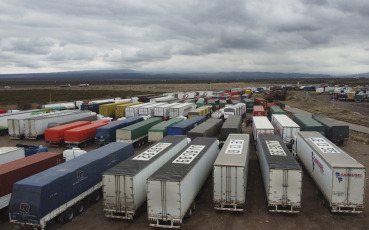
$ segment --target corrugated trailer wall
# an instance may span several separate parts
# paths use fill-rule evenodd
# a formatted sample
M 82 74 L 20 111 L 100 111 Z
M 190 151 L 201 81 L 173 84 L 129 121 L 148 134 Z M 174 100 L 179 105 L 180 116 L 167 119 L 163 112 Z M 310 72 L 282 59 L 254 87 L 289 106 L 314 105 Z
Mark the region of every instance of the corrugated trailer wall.
M 197 137 L 217 137 L 220 131 L 220 129 L 223 123 L 223 121 L 224 120 L 211 118 L 207 120 L 194 128 L 188 132 L 187 131 L 187 136 L 192 139 L 196 138 Z

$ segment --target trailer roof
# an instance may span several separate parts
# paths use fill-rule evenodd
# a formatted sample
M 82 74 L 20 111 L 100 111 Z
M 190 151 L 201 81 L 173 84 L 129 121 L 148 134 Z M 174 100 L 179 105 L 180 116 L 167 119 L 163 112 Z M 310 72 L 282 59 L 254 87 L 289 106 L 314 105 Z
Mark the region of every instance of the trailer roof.
M 151 145 L 133 156 L 122 162 L 113 167 L 105 172 L 103 174 L 124 175 L 135 175 L 156 160 L 173 148 L 180 142 L 187 139 L 187 137 L 183 135 L 178 135 L 174 136 L 167 136 Z M 147 156 L 151 156 L 148 159 Z
M 291 119 L 286 115 L 282 114 L 273 114 L 272 117 L 278 121 L 283 127 L 295 127 L 299 128 L 300 126 L 297 124 Z
M 274 129 L 274 127 L 271 123 L 267 117 L 263 116 L 254 116 L 253 118 L 253 122 L 256 128 L 259 129 Z
M 188 106 L 192 104 L 193 103 L 181 103 L 179 104 L 174 106 L 169 109 L 177 108 L 180 108 Z
M 244 167 L 249 154 L 249 148 L 250 138 L 249 134 L 230 134 L 227 139 L 214 163 L 214 166 L 235 166 Z
M 6 153 L 14 151 L 23 149 L 24 148 L 14 147 L 0 147 L 0 155 Z
M 301 166 L 297 162 L 286 146 L 283 141 L 278 135 L 266 134 L 258 134 L 258 141 L 257 145 L 262 147 L 263 152 L 258 151 L 258 154 L 264 154 L 268 164 L 269 168 L 284 169 L 301 170 Z
M 312 131 L 297 131 L 297 135 L 304 139 L 312 149 L 316 152 L 318 152 L 322 159 L 329 165 L 333 167 L 358 168 L 363 168 L 364 166 L 330 141 L 325 137 L 318 132 Z
M 230 115 L 224 123 L 223 122 L 222 129 L 225 128 L 234 128 L 239 126 L 242 122 L 242 117 L 238 115 Z
M 148 180 L 152 179 L 153 180 L 159 180 L 163 179 L 170 180 L 182 180 L 186 176 L 202 157 L 208 151 L 212 145 L 217 145 L 217 139 L 213 137 L 198 137 L 191 141 L 190 143 L 158 170 L 148 178 Z M 191 161 L 189 162 L 181 162 L 177 159 L 185 152 L 191 151 L 191 155 L 195 154 L 197 155 L 189 159 L 187 157 L 186 161 Z
M 176 124 L 173 126 L 171 127 L 174 128 L 185 128 L 192 124 L 202 120 L 205 120 L 205 117 L 203 116 L 195 116 L 193 117 Z
M 184 120 L 184 118 L 182 117 L 178 117 L 176 118 L 175 118 L 165 121 L 159 123 L 150 128 L 149 131 L 150 133 L 150 131 L 159 130 L 167 129 L 167 128 L 176 124 Z

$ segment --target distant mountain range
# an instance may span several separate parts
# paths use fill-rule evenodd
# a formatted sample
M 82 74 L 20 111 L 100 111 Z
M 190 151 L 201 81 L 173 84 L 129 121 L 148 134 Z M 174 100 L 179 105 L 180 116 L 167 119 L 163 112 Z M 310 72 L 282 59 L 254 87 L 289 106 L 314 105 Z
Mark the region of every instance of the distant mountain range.
M 118 70 L 99 70 L 77 71 L 64 72 L 44 73 L 16 74 L 0 74 L 0 80 L 27 81 L 42 81 L 47 80 L 54 81 L 58 81 L 62 80 L 67 81 L 90 81 L 113 80 L 189 80 L 200 80 L 204 81 L 221 80 L 227 81 L 246 80 L 256 80 L 281 79 L 286 80 L 291 79 L 329 79 L 334 78 L 334 76 L 323 74 L 312 74 L 290 73 L 257 72 L 229 72 L 207 73 L 159 73 L 141 72 L 128 69 L 120 69 Z M 359 74 L 344 76 L 341 77 L 358 77 L 365 78 L 369 77 L 369 73 L 362 73 L 364 74 Z

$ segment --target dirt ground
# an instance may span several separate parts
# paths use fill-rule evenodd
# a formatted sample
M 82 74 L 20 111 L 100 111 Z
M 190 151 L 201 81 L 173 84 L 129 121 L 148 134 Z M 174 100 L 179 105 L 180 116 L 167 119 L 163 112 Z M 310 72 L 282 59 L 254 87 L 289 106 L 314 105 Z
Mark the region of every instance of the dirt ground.
M 250 147 L 251 149 L 248 176 L 247 190 L 245 211 L 240 213 L 221 211 L 214 211 L 212 201 L 212 181 L 210 176 L 204 185 L 196 200 L 196 209 L 191 218 L 184 219 L 181 229 L 190 229 L 207 230 L 212 229 L 217 230 L 230 229 L 228 230 L 247 229 L 289 229 L 293 230 L 300 229 L 369 229 L 369 208 L 365 207 L 363 214 L 335 214 L 330 212 L 328 208 L 323 207 L 322 198 L 315 194 L 315 184 L 306 171 L 303 172 L 302 205 L 300 214 L 292 214 L 270 213 L 264 203 L 264 190 L 258 161 L 255 152 L 255 147 L 252 141 Z M 72 222 L 64 224 L 50 223 L 46 229 L 54 230 L 61 229 L 79 229 L 83 230 L 98 229 L 108 229 L 112 230 L 125 229 L 150 229 L 145 206 L 136 216 L 133 221 L 115 220 L 104 217 L 103 212 L 102 199 L 101 201 L 88 207 L 84 213 L 78 216 Z M 369 154 L 367 150 L 368 146 L 364 144 L 350 141 L 341 148 L 361 163 L 367 168 L 369 168 Z M 9 140 L 7 136 L 2 136 L 0 139 L 0 146 L 13 146 L 17 143 L 40 145 L 41 144 L 45 145 L 44 140 L 30 141 L 21 140 L 19 141 Z M 16 229 L 16 226 L 12 226 L 9 222 L 1 221 L 0 226 L 1 230 Z M 251 126 L 242 128 L 244 133 L 252 133 Z M 64 148 L 50 148 L 49 151 L 57 152 L 61 152 Z M 365 198 L 365 203 L 369 204 L 369 195 L 367 192 Z M 149 145 L 147 144 L 134 152 L 136 153 Z M 91 146 L 86 149 L 90 150 L 98 146 Z M 368 183 L 366 183 L 366 190 L 368 190 Z M 252 117 L 248 113 L 247 117 Z

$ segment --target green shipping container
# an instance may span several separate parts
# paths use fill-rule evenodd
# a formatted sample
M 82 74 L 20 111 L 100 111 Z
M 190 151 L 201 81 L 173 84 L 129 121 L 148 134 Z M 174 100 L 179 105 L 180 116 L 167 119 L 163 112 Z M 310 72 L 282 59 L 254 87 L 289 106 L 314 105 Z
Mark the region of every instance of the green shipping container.
M 325 115 L 319 114 L 314 114 L 311 116 L 325 127 L 325 136 L 330 140 L 335 143 L 341 144 L 345 141 L 349 139 L 349 126 L 347 125 L 343 125 L 339 123 L 336 122 L 332 119 L 327 118 Z
M 208 100 L 207 104 L 210 105 L 211 105 L 212 109 L 212 111 L 215 111 L 216 109 L 216 104 L 215 100 Z
M 305 114 L 299 114 L 295 113 L 292 118 L 294 122 L 296 122 L 300 127 L 302 132 L 303 131 L 315 131 L 320 133 L 323 135 L 325 135 L 325 127 L 320 123 L 315 120 L 311 117 Z
M 285 111 L 284 111 L 278 106 L 274 106 L 270 107 L 270 113 L 273 114 L 284 114 L 285 115 L 286 114 Z
M 171 120 L 161 122 L 155 125 L 148 130 L 148 141 L 156 141 L 160 140 L 166 136 L 167 136 L 167 131 L 168 127 L 170 127 L 184 120 L 184 118 L 172 118 L 174 119 L 169 119 Z
M 238 100 L 231 100 L 231 104 L 234 105 L 240 103 L 240 101 Z
M 227 103 L 227 101 L 225 100 L 220 100 L 219 103 L 219 109 L 222 108 L 224 108 Z
M 161 122 L 162 122 L 162 118 L 157 117 L 153 117 L 148 119 L 123 128 L 121 129 L 117 129 L 116 134 L 117 141 L 120 140 L 134 141 L 135 140 L 144 137 L 148 135 L 148 130 L 155 125 Z
M 198 108 L 204 106 L 205 102 L 204 98 L 199 98 L 196 103 L 196 107 Z
M 250 99 L 243 99 L 243 102 L 246 104 L 247 112 L 252 112 L 253 110 L 254 105 L 254 101 L 253 101 Z

